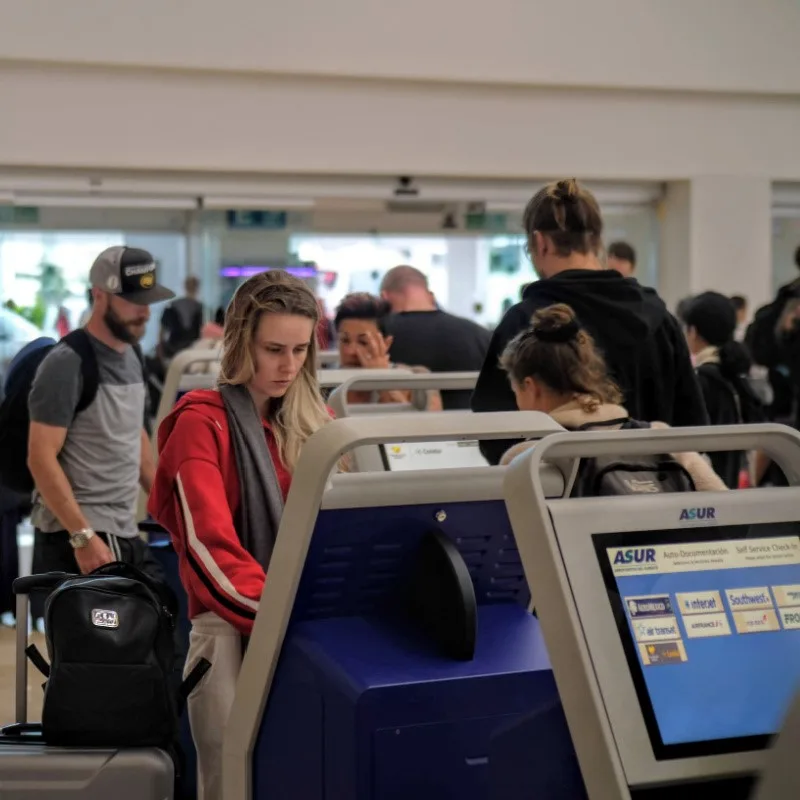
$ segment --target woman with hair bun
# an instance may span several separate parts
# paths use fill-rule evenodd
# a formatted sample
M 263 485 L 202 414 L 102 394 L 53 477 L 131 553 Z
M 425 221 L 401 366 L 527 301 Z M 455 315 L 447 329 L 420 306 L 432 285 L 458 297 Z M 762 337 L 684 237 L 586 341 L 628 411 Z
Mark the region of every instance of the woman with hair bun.
M 694 359 L 695 367 L 712 425 L 751 423 L 767 421 L 762 402 L 757 395 L 749 377 L 752 364 L 749 355 L 743 345 L 735 340 L 737 321 L 736 309 L 729 298 L 719 293 L 709 291 L 696 296 L 689 301 L 683 315 L 688 345 Z M 730 488 L 737 488 L 745 461 L 745 454 L 740 451 L 710 453 L 710 458 L 715 469 Z M 760 475 L 766 469 L 767 463 L 765 456 L 758 456 L 756 469 Z
M 573 430 L 596 424 L 604 429 L 621 427 L 623 421 L 629 418 L 628 410 L 622 405 L 622 393 L 609 374 L 604 360 L 595 345 L 593 338 L 579 323 L 574 311 L 566 304 L 556 304 L 536 312 L 528 329 L 513 339 L 506 347 L 501 358 L 501 368 L 507 373 L 518 409 L 540 411 L 548 414 L 566 429 Z M 722 491 L 727 487 L 702 456 L 696 453 L 677 453 L 672 455 L 690 474 L 698 491 Z M 500 464 L 506 464 L 533 444 L 525 442 L 514 446 L 503 455 Z M 664 422 L 651 422 L 653 428 L 667 428 Z M 607 425 L 618 420 L 620 425 Z
M 162 424 L 158 433 L 159 464 L 149 502 L 149 514 L 170 532 L 178 558 L 181 582 L 188 596 L 188 612 L 192 625 L 186 671 L 202 657 L 212 666 L 188 701 L 189 718 L 198 756 L 198 796 L 200 800 L 221 798 L 222 739 L 242 659 L 244 641 L 250 634 L 261 597 L 285 501 L 304 442 L 331 419 L 316 382 L 316 330 L 320 313 L 316 299 L 305 283 L 285 272 L 276 270 L 255 275 L 240 286 L 226 312 L 221 367 L 217 389 L 188 392 Z
M 554 182 L 540 189 L 527 204 L 523 218 L 529 255 L 538 278 L 524 290 L 522 301 L 508 311 L 495 331 L 472 398 L 472 411 L 501 411 L 514 409 L 515 399 L 498 360 L 508 342 L 528 327 L 531 317 L 538 310 L 559 302 L 572 307 L 597 343 L 632 415 L 639 420 L 659 419 L 674 425 L 704 425 L 708 419 L 681 328 L 654 290 L 640 286 L 635 278 L 624 278 L 619 272 L 607 269 L 601 259 L 603 222 L 599 206 L 593 194 L 573 179 Z M 512 442 L 484 441 L 480 447 L 490 463 L 496 463 Z

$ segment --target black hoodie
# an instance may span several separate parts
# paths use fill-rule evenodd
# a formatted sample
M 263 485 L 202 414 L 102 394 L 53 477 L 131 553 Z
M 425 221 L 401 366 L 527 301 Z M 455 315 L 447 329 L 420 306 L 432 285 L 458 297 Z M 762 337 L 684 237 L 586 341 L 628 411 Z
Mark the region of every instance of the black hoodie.
M 476 412 L 515 410 L 517 405 L 507 376 L 499 365 L 499 358 L 508 342 L 516 335 L 530 326 L 533 313 L 552 304 L 564 303 L 572 307 L 582 325 L 592 334 L 624 396 L 624 403 L 632 418 L 647 421 L 661 421 L 673 426 L 708 425 L 708 418 L 684 337 L 679 325 L 654 290 L 643 287 L 634 279 L 624 278 L 614 270 L 567 270 L 553 277 L 534 282 L 525 289 L 522 301 L 508 311 L 495 331 L 472 398 L 471 409 Z M 494 440 L 481 442 L 481 450 L 490 463 L 497 464 L 503 453 L 515 442 Z

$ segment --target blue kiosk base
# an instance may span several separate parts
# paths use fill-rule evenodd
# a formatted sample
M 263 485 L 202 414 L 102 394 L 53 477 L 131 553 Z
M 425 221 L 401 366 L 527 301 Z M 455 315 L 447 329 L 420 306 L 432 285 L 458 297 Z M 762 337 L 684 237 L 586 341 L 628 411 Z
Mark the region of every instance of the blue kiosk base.
M 254 753 L 254 798 L 277 800 L 444 800 L 487 800 L 490 795 L 490 743 L 492 734 L 536 708 L 558 700 L 555 685 L 537 619 L 516 604 L 482 605 L 478 610 L 479 640 L 473 660 L 455 661 L 437 654 L 411 629 L 379 619 L 355 617 L 300 622 L 291 628 L 285 644 Z
M 489 758 L 491 788 L 486 800 L 589 800 L 583 781 L 560 700 L 551 698 L 523 718 L 496 732 L 492 739 Z M 754 775 L 736 778 L 633 789 L 631 793 L 632 800 L 707 800 L 712 796 L 724 797 L 728 800 L 746 800 L 751 797 L 755 782 Z

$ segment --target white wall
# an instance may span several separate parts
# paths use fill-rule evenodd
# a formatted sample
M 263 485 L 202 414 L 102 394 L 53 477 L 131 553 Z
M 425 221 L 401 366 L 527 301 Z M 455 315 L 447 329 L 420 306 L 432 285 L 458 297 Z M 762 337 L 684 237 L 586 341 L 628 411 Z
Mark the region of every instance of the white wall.
M 296 0 L 290 3 L 259 3 L 254 0 L 123 0 L 69 0 L 0 0 L 0 58 L 52 62 L 302 74 L 571 86 L 599 86 L 800 93 L 800 52 L 795 44 L 800 24 L 800 5 L 789 0 L 612 0 L 604 2 L 593 0 L 498 0 L 486 7 L 469 7 L 459 0 L 409 0 L 387 4 L 372 0 Z
M 565 174 L 601 180 L 679 180 L 695 174 L 758 175 L 784 180 L 800 180 L 800 152 L 795 131 L 800 130 L 800 104 L 792 97 L 764 97 L 527 88 L 199 74 L 0 64 L 0 164 L 23 166 L 99 167 L 161 171 L 177 170 L 372 175 L 379 174 L 532 179 Z

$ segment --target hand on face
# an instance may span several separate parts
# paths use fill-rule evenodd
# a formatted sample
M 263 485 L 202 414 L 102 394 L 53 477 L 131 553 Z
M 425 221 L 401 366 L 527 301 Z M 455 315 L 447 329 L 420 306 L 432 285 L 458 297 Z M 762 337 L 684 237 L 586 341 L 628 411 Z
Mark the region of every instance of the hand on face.
M 357 344 L 357 354 L 361 368 L 367 368 L 386 369 L 390 367 L 389 352 L 393 338 L 390 336 L 384 337 L 376 330 L 372 331 L 368 331 Z

